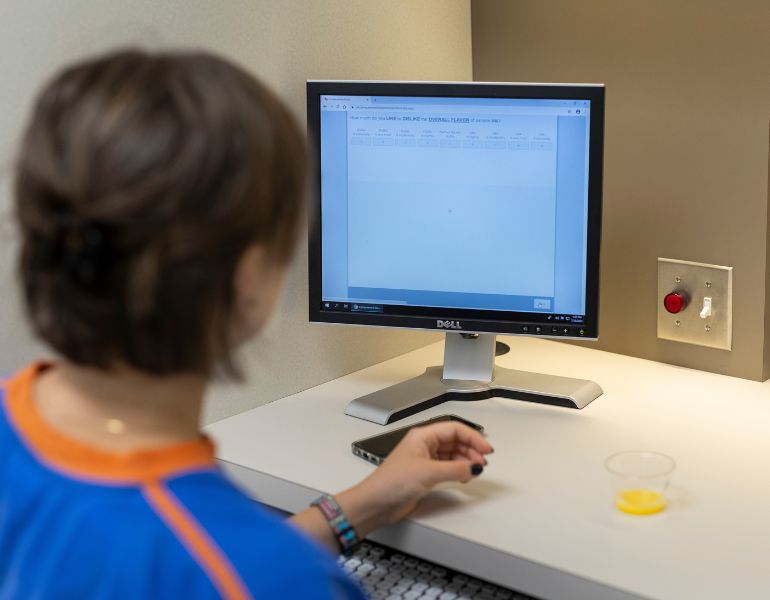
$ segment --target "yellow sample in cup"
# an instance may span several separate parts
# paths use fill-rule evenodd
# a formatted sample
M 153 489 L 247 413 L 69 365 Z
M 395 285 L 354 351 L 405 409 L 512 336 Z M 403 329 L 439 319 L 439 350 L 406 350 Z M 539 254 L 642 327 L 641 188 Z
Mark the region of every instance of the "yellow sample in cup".
M 645 515 L 652 514 L 662 511 L 666 506 L 666 501 L 664 495 L 660 492 L 648 489 L 626 489 L 619 492 L 616 499 L 616 507 L 623 512 L 636 515 Z

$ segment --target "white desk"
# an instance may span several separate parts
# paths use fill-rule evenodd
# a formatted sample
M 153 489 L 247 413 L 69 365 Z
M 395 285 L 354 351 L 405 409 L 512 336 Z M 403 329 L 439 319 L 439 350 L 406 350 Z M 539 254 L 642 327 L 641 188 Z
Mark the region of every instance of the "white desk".
M 770 383 L 751 382 L 538 339 L 501 338 L 512 346 L 510 353 L 497 359 L 502 366 L 596 380 L 606 393 L 581 411 L 501 399 L 448 403 L 386 427 L 393 428 L 439 414 L 456 413 L 484 425 L 496 451 L 483 475 L 467 485 L 447 485 L 432 494 L 408 521 L 372 536 L 376 540 L 445 565 L 543 598 L 599 600 L 606 598 L 737 599 L 770 598 Z M 218 457 L 249 492 L 268 504 L 293 512 L 303 509 L 321 491 L 336 492 L 354 484 L 375 468 L 350 453 L 350 442 L 387 429 L 342 414 L 349 400 L 420 373 L 426 366 L 441 363 L 443 345 L 439 343 L 213 424 L 207 429 L 219 444 Z M 613 509 L 604 461 L 609 454 L 626 449 L 651 449 L 674 456 L 678 466 L 673 476 L 669 508 L 656 516 L 627 516 Z

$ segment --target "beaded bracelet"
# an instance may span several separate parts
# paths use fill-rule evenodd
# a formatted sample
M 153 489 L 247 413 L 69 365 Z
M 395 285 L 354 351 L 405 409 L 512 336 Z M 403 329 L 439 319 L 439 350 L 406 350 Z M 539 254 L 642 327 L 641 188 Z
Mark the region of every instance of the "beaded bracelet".
M 334 498 L 329 495 L 324 495 L 312 502 L 311 506 L 317 506 L 325 517 L 335 536 L 340 547 L 341 554 L 348 557 L 353 551 L 360 541 L 356 531 L 348 521 L 341 508 Z

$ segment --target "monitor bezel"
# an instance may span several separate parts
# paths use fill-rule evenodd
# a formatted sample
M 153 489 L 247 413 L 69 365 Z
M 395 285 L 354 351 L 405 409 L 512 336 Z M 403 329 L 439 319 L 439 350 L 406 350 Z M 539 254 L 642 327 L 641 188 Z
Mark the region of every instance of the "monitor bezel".
M 367 326 L 498 334 L 580 339 L 598 339 L 600 259 L 602 209 L 605 89 L 602 84 L 502 83 L 452 82 L 326 81 L 307 81 L 307 108 L 308 142 L 311 165 L 308 235 L 309 317 L 310 322 Z M 589 151 L 586 278 L 586 310 L 584 323 L 556 322 L 547 318 L 549 314 L 432 307 L 408 307 L 411 314 L 390 314 L 326 310 L 322 309 L 322 244 L 321 233 L 320 98 L 325 95 L 458 97 L 591 100 Z

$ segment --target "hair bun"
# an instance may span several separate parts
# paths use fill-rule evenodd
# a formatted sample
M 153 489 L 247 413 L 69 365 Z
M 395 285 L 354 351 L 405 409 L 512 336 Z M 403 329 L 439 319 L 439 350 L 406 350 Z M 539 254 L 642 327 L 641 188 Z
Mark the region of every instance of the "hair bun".
M 45 237 L 39 236 L 37 242 L 36 262 L 39 266 L 50 269 L 60 269 L 79 286 L 90 288 L 96 285 L 108 269 L 112 261 L 112 246 L 104 226 L 95 222 L 68 220 L 56 224 L 51 235 Z
M 95 223 L 82 223 L 67 231 L 63 239 L 64 261 L 65 268 L 75 281 L 84 286 L 90 287 L 97 283 L 109 266 L 111 249 L 104 227 Z

